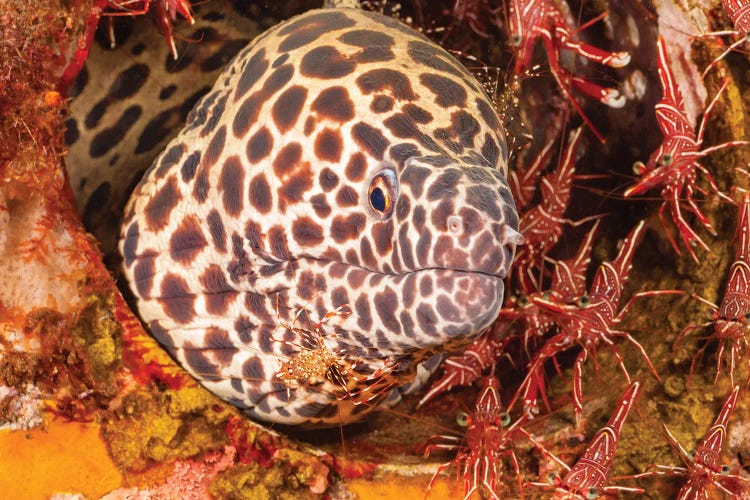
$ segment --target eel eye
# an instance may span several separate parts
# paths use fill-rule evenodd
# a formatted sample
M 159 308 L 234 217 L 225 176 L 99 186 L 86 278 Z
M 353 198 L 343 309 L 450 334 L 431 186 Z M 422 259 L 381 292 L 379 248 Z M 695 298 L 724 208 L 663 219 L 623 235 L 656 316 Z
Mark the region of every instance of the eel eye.
M 664 166 L 668 166 L 672 163 L 673 159 L 673 157 L 671 153 L 666 153 L 661 156 L 660 160 L 660 164 Z
M 385 219 L 389 217 L 393 210 L 398 193 L 398 183 L 395 172 L 389 169 L 385 169 L 378 173 L 371 181 L 368 191 L 368 195 L 370 207 L 375 215 L 380 219 Z
M 465 412 L 459 412 L 458 414 L 457 412 L 456 420 L 457 424 L 461 427 L 467 427 L 468 425 L 468 414 Z

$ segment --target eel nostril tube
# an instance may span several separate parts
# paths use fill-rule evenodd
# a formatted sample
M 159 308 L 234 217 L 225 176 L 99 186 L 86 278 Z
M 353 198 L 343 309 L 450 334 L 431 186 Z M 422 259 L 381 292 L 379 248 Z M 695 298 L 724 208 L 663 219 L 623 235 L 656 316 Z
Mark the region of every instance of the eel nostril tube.
M 500 241 L 502 245 L 511 245 L 516 246 L 523 245 L 525 241 L 524 236 L 519 232 L 508 225 L 503 225 L 500 237 Z
M 507 224 L 503 224 L 497 236 L 498 241 L 503 248 L 503 254 L 501 262 L 499 264 L 499 269 L 496 275 L 503 279 L 506 277 L 515 258 L 516 250 L 517 246 L 523 244 L 525 240 L 522 234 Z

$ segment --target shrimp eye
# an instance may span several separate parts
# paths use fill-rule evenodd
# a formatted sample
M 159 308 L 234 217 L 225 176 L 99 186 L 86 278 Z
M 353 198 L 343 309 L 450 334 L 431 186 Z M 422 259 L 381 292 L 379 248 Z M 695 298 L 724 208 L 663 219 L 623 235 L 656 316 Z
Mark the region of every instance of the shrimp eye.
M 543 297 L 544 299 L 549 300 L 551 297 L 551 290 L 546 290 L 545 292 L 544 290 Z
M 468 414 L 465 412 L 458 412 L 456 417 L 456 421 L 459 426 L 463 427 L 467 427 L 468 425 Z
M 590 303 L 590 298 L 586 295 L 582 295 L 578 300 L 577 304 L 579 308 L 583 309 L 589 306 L 591 302 Z
M 372 211 L 379 219 L 385 219 L 389 217 L 393 210 L 398 193 L 398 182 L 395 172 L 390 169 L 384 169 L 372 178 L 368 191 L 369 204 Z
M 510 42 L 512 46 L 516 47 L 520 46 L 520 45 L 522 41 L 522 36 L 518 33 L 513 33 L 510 38 Z
M 727 465 L 722 465 L 720 472 L 721 475 L 728 475 L 730 472 L 730 467 Z
M 500 416 L 500 421 L 502 426 L 505 427 L 509 425 L 511 420 L 511 419 L 510 415 L 506 412 L 502 412 Z
M 664 166 L 668 166 L 672 163 L 673 159 L 673 157 L 671 153 L 666 153 L 661 156 L 660 160 L 660 164 Z
M 696 455 L 696 451 L 695 450 L 691 450 L 688 454 L 688 458 L 689 457 L 691 461 L 695 459 Z
M 517 301 L 517 306 L 520 307 L 524 307 L 528 305 L 529 301 L 529 300 L 527 296 L 520 296 Z
M 587 499 L 590 500 L 597 499 L 599 496 L 599 490 L 595 487 L 591 486 L 588 490 L 586 496 Z
M 547 474 L 546 479 L 549 484 L 554 484 L 558 481 L 559 476 L 557 472 L 551 472 Z
M 750 322 L 750 312 L 749 312 L 744 315 L 744 321 L 746 322 Z

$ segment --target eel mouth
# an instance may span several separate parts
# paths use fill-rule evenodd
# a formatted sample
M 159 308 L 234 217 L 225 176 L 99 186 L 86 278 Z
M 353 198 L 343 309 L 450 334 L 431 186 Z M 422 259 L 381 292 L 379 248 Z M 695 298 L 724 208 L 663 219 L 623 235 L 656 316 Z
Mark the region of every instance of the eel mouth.
M 272 421 L 295 425 L 303 424 L 314 427 L 337 425 L 357 421 L 381 405 L 391 406 L 400 400 L 404 384 L 417 387 L 422 385 L 431 371 L 418 377 L 419 365 L 447 346 L 473 337 L 491 325 L 499 313 L 504 293 L 504 282 L 498 275 L 438 268 L 423 269 L 399 275 L 366 271 L 356 266 L 329 262 L 337 271 L 348 270 L 342 274 L 330 273 L 346 282 L 348 273 L 363 273 L 367 275 L 358 297 L 349 304 L 351 315 L 333 316 L 323 329 L 325 348 L 336 356 L 340 376 L 334 379 L 328 375 L 322 384 L 302 384 L 292 387 L 275 382 L 263 387 L 259 393 L 288 394 L 289 401 L 275 403 L 272 398 L 262 398 L 268 406 L 247 410 L 257 419 L 268 420 L 268 412 L 274 414 Z M 320 297 L 333 298 L 340 283 L 333 282 Z
M 402 274 L 388 274 L 371 271 L 345 263 L 304 259 L 306 263 L 299 270 L 299 276 L 326 274 L 321 300 L 325 305 L 318 313 L 347 304 L 351 311 L 349 315 L 332 319 L 329 323 L 336 331 L 331 347 L 341 349 L 352 355 L 364 358 L 377 358 L 406 355 L 420 350 L 440 348 L 444 344 L 474 337 L 490 325 L 499 314 L 504 294 L 504 284 L 501 276 L 477 271 L 468 271 L 440 268 L 421 269 Z M 304 290 L 305 284 L 301 279 L 299 292 L 302 297 L 321 293 L 319 288 L 313 291 Z
M 270 307 L 282 303 L 286 324 L 295 326 L 295 330 L 280 329 L 274 320 L 260 326 L 249 338 L 261 343 L 251 346 L 216 378 L 203 378 L 213 391 L 233 400 L 254 418 L 293 425 L 308 422 L 318 425 L 328 423 L 343 423 L 357 420 L 379 405 L 394 402 L 403 384 L 422 385 L 426 376 L 415 382 L 420 364 L 445 348 L 469 340 L 491 325 L 501 308 L 505 284 L 500 276 L 483 272 L 438 268 L 427 268 L 400 274 L 387 274 L 340 262 L 304 257 L 265 269 L 256 283 L 267 286 L 262 295 L 256 292 L 248 297 L 262 297 Z M 278 376 L 285 363 L 299 364 L 316 353 L 327 356 L 324 361 L 313 362 L 316 368 L 327 367 L 325 374 L 317 377 L 305 376 L 289 381 Z M 351 314 L 327 314 L 346 304 Z M 239 382 L 245 397 L 238 400 L 236 386 Z M 339 375 L 330 376 L 335 363 Z

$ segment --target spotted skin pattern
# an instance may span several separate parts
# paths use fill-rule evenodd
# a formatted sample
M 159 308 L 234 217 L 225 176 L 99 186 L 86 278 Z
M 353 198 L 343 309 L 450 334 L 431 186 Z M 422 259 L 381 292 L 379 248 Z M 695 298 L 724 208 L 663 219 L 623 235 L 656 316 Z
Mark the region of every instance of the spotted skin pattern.
M 155 29 L 150 16 L 136 16 L 132 19 L 116 19 L 116 48 L 111 48 L 107 39 L 99 40 L 92 45 L 89 57 L 72 90 L 71 116 L 66 120 L 66 165 L 72 189 L 86 229 L 94 235 L 105 255 L 115 254 L 119 235 L 119 225 L 124 207 L 133 189 L 149 165 L 181 128 L 188 113 L 202 96 L 208 92 L 225 64 L 256 35 L 262 32 L 265 25 L 234 11 L 230 3 L 213 3 L 196 7 L 194 26 L 178 22 L 175 33 L 180 58 L 174 60 L 162 34 Z
M 330 319 L 323 338 L 327 348 L 370 374 L 385 366 L 398 366 L 404 383 L 414 377 L 416 360 L 477 335 L 496 318 L 503 299 L 503 283 L 519 240 L 517 213 L 505 179 L 507 151 L 500 120 L 481 86 L 453 57 L 420 34 L 385 16 L 351 9 L 313 10 L 266 31 L 238 54 L 188 116 L 186 126 L 147 171 L 126 208 L 120 244 L 126 274 L 143 320 L 172 355 L 210 390 L 258 419 L 288 424 L 342 423 L 358 419 L 375 405 L 356 405 L 336 397 L 326 384 L 290 388 L 275 376 L 282 363 L 299 352 L 300 339 L 277 327 L 302 312 L 297 320 L 312 326 L 338 306 L 349 304 L 353 314 Z M 370 195 L 380 185 L 380 198 Z

